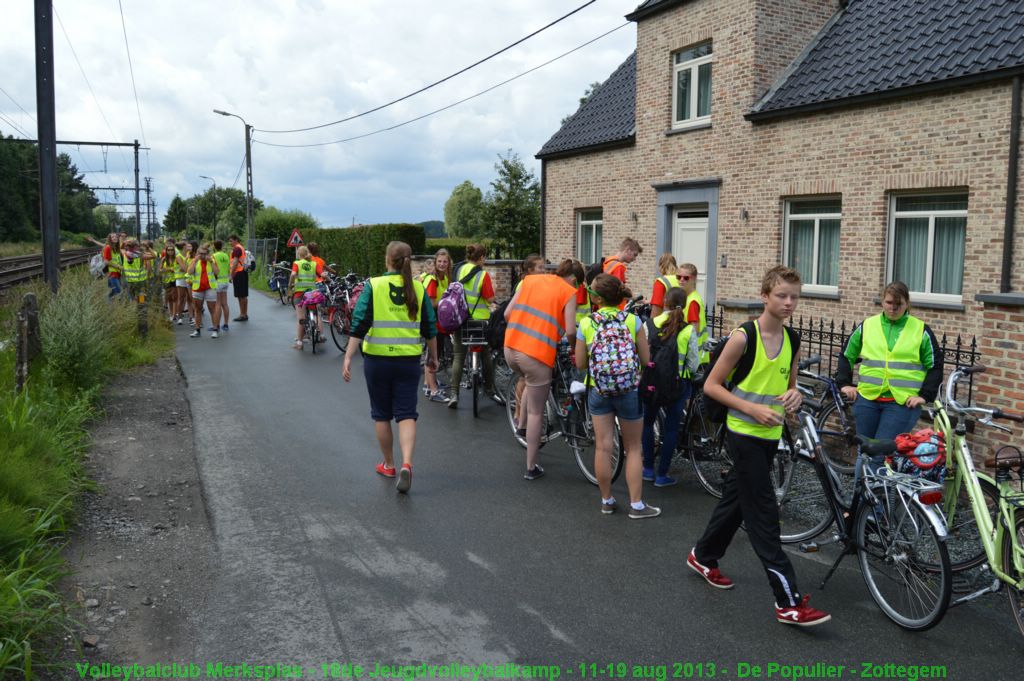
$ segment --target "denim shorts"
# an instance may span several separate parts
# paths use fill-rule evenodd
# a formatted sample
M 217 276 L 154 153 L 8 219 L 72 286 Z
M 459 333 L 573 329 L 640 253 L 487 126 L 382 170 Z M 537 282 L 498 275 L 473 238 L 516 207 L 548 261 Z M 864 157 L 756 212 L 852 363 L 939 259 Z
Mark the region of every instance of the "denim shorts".
M 589 389 L 588 404 L 591 414 L 595 416 L 599 416 L 614 413 L 620 420 L 629 421 L 639 420 L 643 418 L 643 413 L 638 390 L 635 389 L 623 395 L 612 397 L 604 397 L 594 388 Z

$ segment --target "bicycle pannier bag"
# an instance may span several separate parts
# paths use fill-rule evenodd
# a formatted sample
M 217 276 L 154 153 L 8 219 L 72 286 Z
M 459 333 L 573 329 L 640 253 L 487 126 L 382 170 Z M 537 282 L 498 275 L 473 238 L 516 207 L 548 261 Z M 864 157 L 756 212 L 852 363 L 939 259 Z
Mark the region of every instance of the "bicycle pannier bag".
M 608 317 L 596 312 L 589 317 L 595 324 L 595 335 L 589 350 L 589 372 L 599 393 L 603 396 L 608 397 L 623 395 L 637 388 L 639 381 L 639 361 L 634 340 L 626 321 L 628 313 L 621 311 L 613 317 Z

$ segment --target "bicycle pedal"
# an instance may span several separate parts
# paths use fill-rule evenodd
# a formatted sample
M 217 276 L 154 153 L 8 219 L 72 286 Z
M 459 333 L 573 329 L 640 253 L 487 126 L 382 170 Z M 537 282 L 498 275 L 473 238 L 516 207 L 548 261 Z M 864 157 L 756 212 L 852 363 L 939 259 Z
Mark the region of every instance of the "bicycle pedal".
M 799 545 L 799 550 L 804 553 L 814 553 L 818 552 L 820 547 L 817 542 L 812 541 L 810 542 L 804 542 Z

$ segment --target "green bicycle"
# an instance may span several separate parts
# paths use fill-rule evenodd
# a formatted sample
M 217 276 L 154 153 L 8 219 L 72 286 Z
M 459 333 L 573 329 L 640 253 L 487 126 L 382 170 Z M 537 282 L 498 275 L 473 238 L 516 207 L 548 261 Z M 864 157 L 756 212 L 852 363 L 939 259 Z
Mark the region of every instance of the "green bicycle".
M 1012 612 L 1020 631 L 1024 636 L 1024 456 L 1018 448 L 1011 446 L 1001 447 L 984 465 L 995 470 L 994 478 L 976 469 L 966 437 L 968 418 L 975 417 L 977 422 L 1009 433 L 1010 429 L 992 421 L 1001 419 L 1024 423 L 1024 417 L 994 409 L 961 405 L 955 399 L 955 387 L 963 378 L 986 371 L 984 366 L 976 365 L 955 370 L 946 383 L 945 404 L 936 400 L 934 407 L 934 428 L 945 435 L 949 456 L 943 509 L 949 533 L 947 544 L 955 572 L 985 563 L 980 576 L 991 575 L 991 583 L 954 600 L 950 605 L 958 605 L 997 591 L 1005 584 Z M 953 426 L 947 408 L 958 417 Z

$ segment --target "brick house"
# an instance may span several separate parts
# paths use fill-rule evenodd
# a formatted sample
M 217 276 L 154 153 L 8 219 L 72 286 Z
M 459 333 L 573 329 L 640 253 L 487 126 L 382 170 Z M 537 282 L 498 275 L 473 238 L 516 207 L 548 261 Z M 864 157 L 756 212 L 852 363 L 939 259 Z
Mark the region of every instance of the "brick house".
M 899 278 L 910 285 L 914 310 L 939 333 L 976 335 L 984 360 L 991 368 L 979 389 L 999 393 L 1002 406 L 1024 412 L 1024 263 L 1024 231 L 1014 223 L 1019 206 L 1020 78 L 1024 71 L 1024 0 L 646 0 L 626 17 L 637 24 L 637 49 L 541 149 L 543 200 L 542 243 L 549 260 L 572 256 L 587 261 L 613 253 L 624 236 L 635 236 L 646 249 L 627 274 L 635 292 L 650 295 L 658 254 L 667 251 L 698 265 L 704 298 L 721 306 L 728 325 L 759 311 L 759 281 L 764 269 L 781 262 L 798 268 L 806 281 L 799 314 L 854 322 L 880 312 L 879 293 L 886 282 Z

